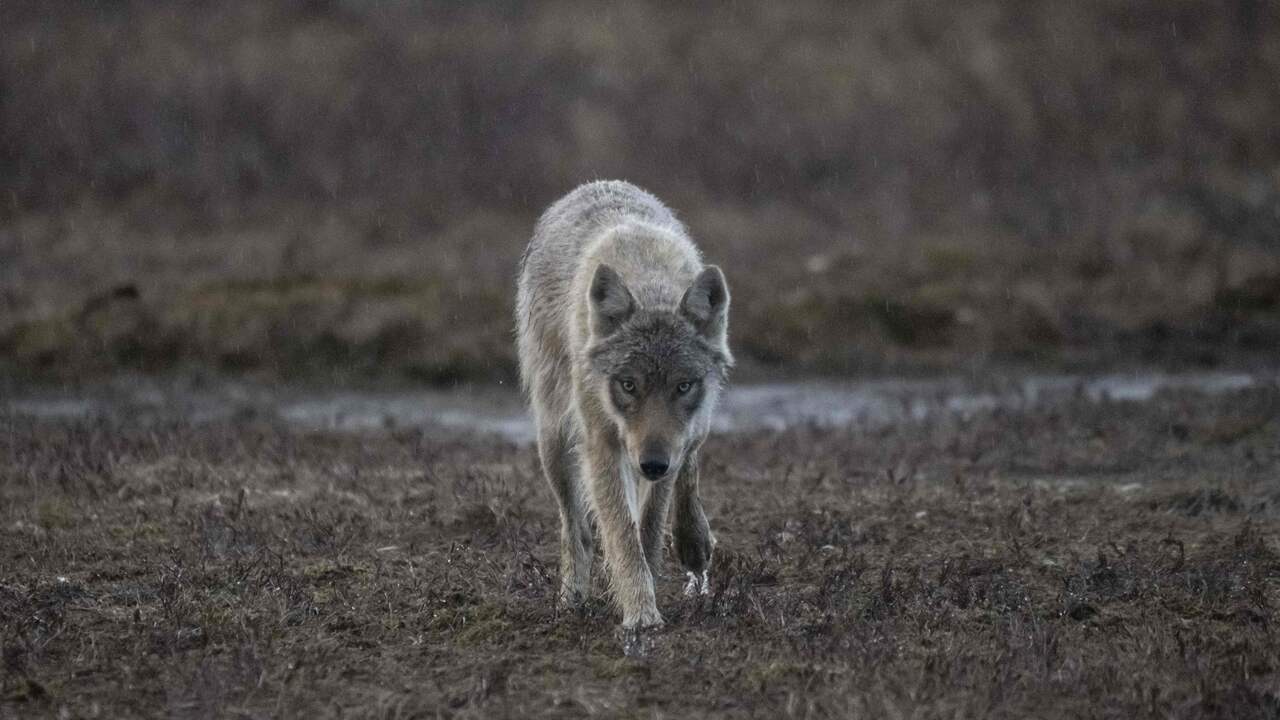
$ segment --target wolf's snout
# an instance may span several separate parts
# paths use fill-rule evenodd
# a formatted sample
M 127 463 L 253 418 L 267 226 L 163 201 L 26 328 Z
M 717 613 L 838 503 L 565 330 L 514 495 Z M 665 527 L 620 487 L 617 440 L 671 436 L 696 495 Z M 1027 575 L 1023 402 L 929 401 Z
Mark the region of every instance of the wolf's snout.
M 669 462 L 665 459 L 647 459 L 641 462 L 641 470 L 646 477 L 651 480 L 656 480 L 664 476 L 669 468 Z
M 640 468 L 645 477 L 651 480 L 657 480 L 665 476 L 670 466 L 670 457 L 668 452 L 661 442 L 650 440 L 645 446 L 640 456 Z

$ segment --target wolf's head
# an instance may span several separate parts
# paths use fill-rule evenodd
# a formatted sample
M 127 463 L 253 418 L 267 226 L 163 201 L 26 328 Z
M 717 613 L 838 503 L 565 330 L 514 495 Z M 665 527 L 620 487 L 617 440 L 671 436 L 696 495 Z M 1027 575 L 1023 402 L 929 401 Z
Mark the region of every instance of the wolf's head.
M 697 276 L 674 311 L 641 309 L 617 272 L 606 265 L 597 267 L 589 292 L 591 338 L 588 348 L 590 386 L 616 426 L 630 460 L 643 476 L 654 481 L 663 480 L 678 468 L 694 441 L 705 433 L 712 410 L 733 360 L 727 345 L 728 288 L 721 270 L 709 265 Z

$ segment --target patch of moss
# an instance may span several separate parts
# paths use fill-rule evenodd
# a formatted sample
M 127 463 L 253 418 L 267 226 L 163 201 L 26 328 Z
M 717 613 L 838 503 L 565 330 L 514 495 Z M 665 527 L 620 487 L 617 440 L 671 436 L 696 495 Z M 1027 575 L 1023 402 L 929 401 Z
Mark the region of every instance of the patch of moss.
M 77 521 L 77 514 L 73 506 L 59 496 L 41 498 L 36 507 L 36 514 L 39 524 L 46 529 L 66 529 L 74 526 Z

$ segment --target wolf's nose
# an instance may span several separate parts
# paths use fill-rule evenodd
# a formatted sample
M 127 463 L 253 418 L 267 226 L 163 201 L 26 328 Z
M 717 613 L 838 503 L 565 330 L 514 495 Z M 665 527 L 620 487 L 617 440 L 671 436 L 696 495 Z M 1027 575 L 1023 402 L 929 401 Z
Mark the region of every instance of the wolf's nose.
M 665 475 L 670 465 L 666 461 L 658 460 L 648 460 L 641 463 L 641 470 L 646 477 L 651 480 L 655 480 Z

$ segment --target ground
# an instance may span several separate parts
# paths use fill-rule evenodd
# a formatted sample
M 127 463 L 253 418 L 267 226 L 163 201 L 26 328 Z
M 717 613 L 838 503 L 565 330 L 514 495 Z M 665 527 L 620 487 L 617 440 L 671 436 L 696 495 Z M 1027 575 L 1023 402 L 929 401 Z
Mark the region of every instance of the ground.
M 0 720 L 35 717 L 1231 717 L 1280 717 L 1280 655 L 1274 635 L 1280 588 L 1280 390 L 1266 385 L 1210 396 L 1182 389 L 1141 403 L 1075 401 L 839 429 L 806 425 L 715 436 L 706 451 L 706 502 L 720 543 L 708 596 L 686 598 L 674 567 L 658 589 L 667 627 L 625 650 L 604 600 L 570 612 L 555 609 L 557 517 L 529 444 L 441 428 L 369 423 L 357 431 L 306 429 L 263 410 L 279 387 L 395 385 L 401 416 L 420 396 L 471 383 L 503 392 L 517 380 L 512 310 L 518 263 L 539 213 L 582 181 L 627 178 L 667 201 L 731 284 L 735 382 L 1127 371 L 1276 370 L 1280 304 L 1280 3 L 1030 0 L 672 3 L 387 3 L 329 0 L 285 3 L 7 2 L 0 2 Z M 4 401 L 38 386 L 63 385 L 59 408 L 86 413 L 101 407 L 74 395 L 130 375 L 192 378 L 180 411 L 161 392 L 95 419 L 17 416 Z M 234 413 L 208 388 L 230 375 L 237 383 Z M 457 394 L 445 411 L 465 415 L 474 397 Z
M 557 518 L 530 446 L 421 428 L 335 434 L 301 430 L 253 413 L 203 424 L 121 418 L 70 420 L 0 415 L 0 718 L 168 716 L 181 717 L 1276 717 L 1280 712 L 1280 540 L 1277 536 L 1280 390 L 1266 386 L 1223 395 L 1165 392 L 1149 403 L 1075 401 L 1037 409 L 1006 410 L 873 427 L 795 429 L 713 437 L 705 454 L 706 502 L 719 542 L 709 596 L 684 598 L 678 571 L 669 565 L 658 595 L 667 626 L 624 655 L 616 614 L 599 599 L 574 612 L 555 608 Z

